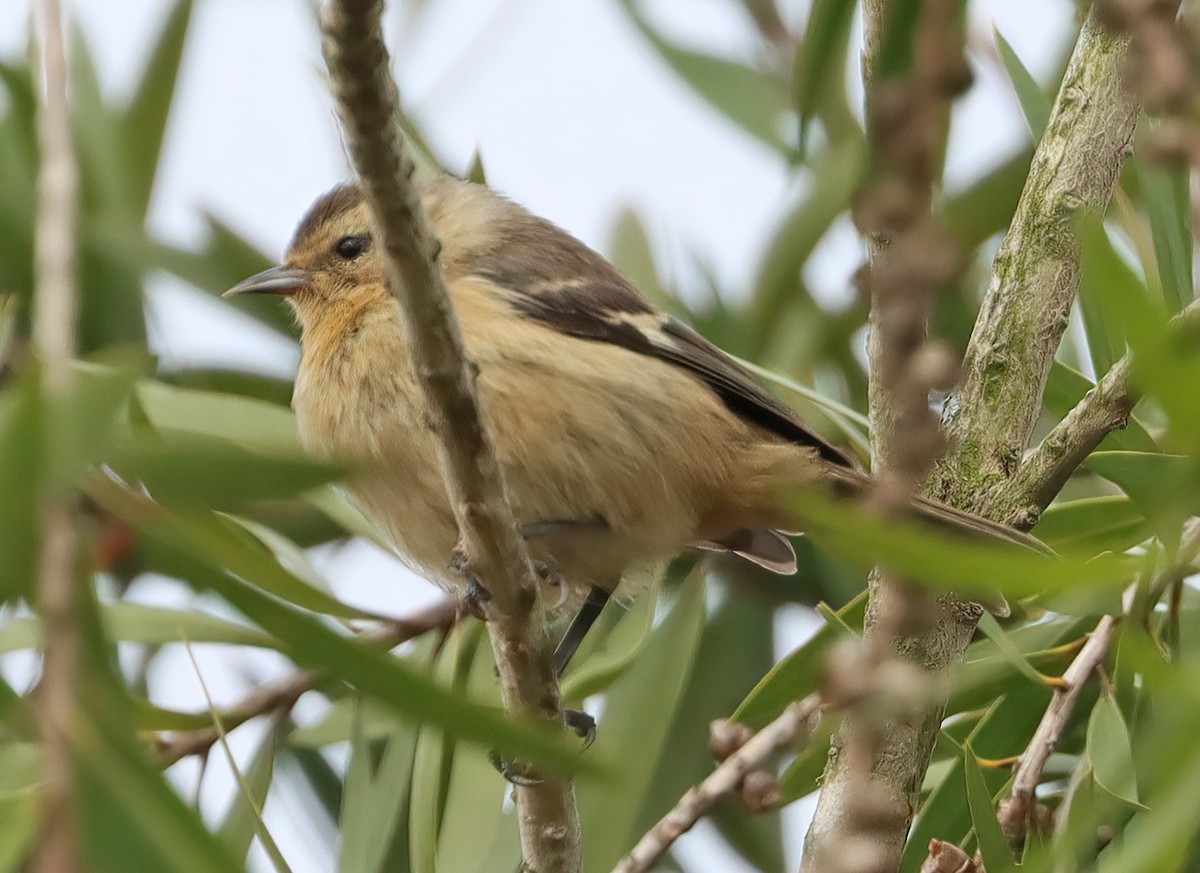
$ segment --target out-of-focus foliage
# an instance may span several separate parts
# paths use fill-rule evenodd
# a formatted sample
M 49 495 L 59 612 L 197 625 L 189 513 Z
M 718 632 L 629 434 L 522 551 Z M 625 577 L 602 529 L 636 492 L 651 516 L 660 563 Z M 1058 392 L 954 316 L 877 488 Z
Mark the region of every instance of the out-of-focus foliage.
M 1059 564 L 940 540 L 814 505 L 816 540 L 797 539 L 800 579 L 775 579 L 735 561 L 681 561 L 662 592 L 605 614 L 563 683 L 568 704 L 600 701 L 599 740 L 587 755 L 503 717 L 483 629 L 471 622 L 424 635 L 395 657 L 350 634 L 384 621 L 332 593 L 305 549 L 372 533 L 330 485 L 341 472 L 302 457 L 283 382 L 228 370 L 159 371 L 147 349 L 143 279 L 163 270 L 216 294 L 270 261 L 214 216 L 200 251 L 156 240 L 145 225 L 194 3 L 174 2 L 133 97 L 117 105 L 103 98 L 84 40 L 76 39 L 74 98 L 83 183 L 79 389 L 63 406 L 46 408 L 28 349 L 36 159 L 34 72 L 25 58 L 0 61 L 0 642 L 0 654 L 37 649 L 42 627 L 29 607 L 37 544 L 35 505 L 43 489 L 69 482 L 85 494 L 88 683 L 75 754 L 84 847 L 94 870 L 241 870 L 257 843 L 280 870 L 304 848 L 271 849 L 260 811 L 282 797 L 305 806 L 343 872 L 509 873 L 519 855 L 508 789 L 486 759 L 489 746 L 578 770 L 587 870 L 604 871 L 690 786 L 710 771 L 706 724 L 727 715 L 757 729 L 818 685 L 829 648 L 863 630 L 865 565 L 876 558 L 956 590 L 1002 590 L 1019 608 L 1011 621 L 985 621 L 954 686 L 902 869 L 917 871 L 931 837 L 980 849 L 992 873 L 1014 862 L 995 821 L 995 804 L 1010 788 L 1002 761 L 1023 752 L 1053 692 L 1045 677 L 1061 674 L 1098 618 L 1132 582 L 1136 595 L 1101 684 L 1086 691 L 1043 778 L 1039 799 L 1058 810 L 1058 841 L 1028 846 L 1023 865 L 1040 870 L 1181 870 L 1198 868 L 1200 601 L 1186 582 L 1196 555 L 1181 552 L 1180 526 L 1200 509 L 1200 344 L 1168 320 L 1192 301 L 1194 240 L 1186 174 L 1136 154 L 1121 182 L 1121 210 L 1082 229 L 1085 268 L 1075 341 L 1065 345 L 1045 392 L 1045 426 L 1058 421 L 1129 348 L 1144 399 L 1127 427 L 1104 440 L 1035 531 L 1068 558 Z M 621 216 L 608 253 L 650 296 L 731 352 L 772 373 L 768 380 L 830 437 L 865 457 L 866 376 L 859 352 L 866 302 L 830 309 L 811 288 L 810 256 L 850 208 L 869 171 L 858 115 L 843 86 L 857 53 L 853 2 L 815 0 L 803 26 L 791 30 L 771 0 L 729 0 L 755 24 L 759 45 L 739 59 L 706 55 L 661 32 L 636 0 L 618 2 L 648 47 L 720 117 L 769 147 L 794 177 L 796 197 L 771 233 L 758 268 L 736 287 L 677 293 L 636 213 Z M 297 727 L 285 708 L 252 720 L 265 728 L 219 818 L 207 817 L 166 779 L 150 733 L 207 729 L 213 713 L 175 711 L 146 693 L 148 670 L 186 643 L 269 649 L 316 674 L 320 712 Z M 938 202 L 971 267 L 940 304 L 935 330 L 955 347 L 965 347 L 999 234 L 1008 224 L 1029 165 L 1031 144 Z M 0 682 L 0 872 L 21 870 L 36 832 L 40 764 L 29 696 Z M 785 841 L 778 811 L 752 816 L 729 804 L 713 815 L 720 840 L 754 870 L 783 870 Z M 997 51 L 1035 140 L 1044 128 L 1057 82 L 1038 82 L 998 33 Z M 816 791 L 834 724 L 827 718 L 804 750 L 783 763 L 780 786 L 788 803 Z M 203 596 L 167 608 L 127 598 L 131 583 L 152 572 L 181 579 Z M 778 608 L 798 603 L 822 626 L 806 644 L 774 663 Z M 290 337 L 294 328 L 275 301 L 243 297 L 231 304 Z M 482 156 L 463 174 L 482 178 Z

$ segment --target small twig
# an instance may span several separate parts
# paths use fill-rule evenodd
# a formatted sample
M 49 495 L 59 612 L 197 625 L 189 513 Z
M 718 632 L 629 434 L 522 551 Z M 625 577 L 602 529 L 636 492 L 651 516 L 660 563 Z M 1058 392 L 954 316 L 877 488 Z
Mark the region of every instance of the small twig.
M 459 547 L 469 571 L 485 584 L 490 595 L 484 610 L 506 710 L 562 726 L 561 704 L 538 583 L 525 544 L 518 534 L 489 431 L 482 420 L 474 388 L 474 372 L 465 359 L 461 334 L 437 260 L 439 249 L 411 179 L 415 170 L 398 126 L 399 104 L 381 29 L 382 0 L 334 0 L 323 14 L 324 52 L 356 167 L 361 178 L 384 261 L 389 289 L 399 302 L 412 359 L 435 430 L 443 476 L 459 530 Z M 524 864 L 535 873 L 575 873 L 582 863 L 579 821 L 571 780 L 544 776 L 538 783 L 515 787 Z
M 302 671 L 260 687 L 232 706 L 221 711 L 219 716 L 225 731 L 231 731 L 256 717 L 290 710 L 301 696 L 313 689 L 325 678 L 325 674 L 312 671 Z M 412 616 L 392 622 L 372 634 L 363 634 L 363 641 L 389 649 L 434 630 L 449 628 L 457 618 L 457 606 L 451 601 L 445 601 Z M 156 758 L 161 766 L 170 766 L 185 757 L 206 754 L 221 737 L 215 725 L 190 731 L 179 732 L 157 739 Z
M 1011 796 L 1001 803 L 998 817 L 1006 834 L 1014 844 L 1022 843 L 1032 818 L 1035 791 L 1047 762 L 1057 747 L 1060 738 L 1088 679 L 1106 658 L 1118 624 L 1118 617 L 1105 616 L 1099 622 L 1086 643 L 1062 676 L 1063 684 L 1055 689 L 1053 697 L 1026 750 L 1022 755 L 1015 775 Z
M 1001 486 L 992 501 L 997 517 L 1002 517 L 1019 526 L 1030 527 L 1058 493 L 1072 474 L 1109 433 L 1124 426 L 1140 396 L 1130 382 L 1131 357 L 1127 354 L 1115 364 L 1026 458 L 1015 475 Z M 1172 318 L 1171 325 L 1175 330 L 1185 330 L 1200 323 L 1200 301 L 1195 301 Z
M 1035 792 L 1047 762 L 1055 750 L 1086 682 L 1102 665 L 1112 645 L 1120 618 L 1116 616 L 1105 616 L 1100 621 L 1063 675 L 1061 684 L 1056 686 L 1052 700 L 1020 760 L 1014 776 L 1011 795 L 1001 804 L 998 817 L 1005 832 L 1014 844 L 1022 843 L 1033 819 Z M 1156 576 L 1173 578 L 1182 566 L 1188 566 L 1200 551 L 1200 521 L 1192 518 L 1185 526 L 1179 547 L 1171 566 L 1160 571 Z M 1123 600 L 1123 614 L 1129 614 L 1139 587 L 1135 584 L 1126 591 Z
M 613 869 L 613 873 L 648 873 L 682 835 L 688 831 L 717 804 L 737 791 L 748 774 L 761 770 L 780 752 L 794 745 L 807 730 L 810 721 L 821 705 L 820 696 L 813 694 L 790 705 L 782 714 L 752 737 L 722 762 L 709 776 L 686 792 L 672 810 L 648 831 L 635 846 Z
M 78 532 L 76 525 L 77 496 L 69 489 L 58 487 L 40 494 L 40 542 L 36 598 L 44 629 L 42 676 L 38 693 L 38 710 L 44 748 L 43 820 L 32 870 L 38 873 L 71 873 L 79 869 L 71 731 L 78 716 L 83 647 L 79 623 Z M 36 289 L 34 294 L 32 336 L 43 366 L 43 385 L 51 410 L 58 410 L 72 386 L 72 362 L 75 355 L 77 295 L 76 280 L 79 175 L 72 140 L 69 95 L 69 69 L 65 51 L 62 12 L 57 0 L 42 0 L 39 33 L 43 97 L 38 118 L 39 149 L 38 206 L 35 246 Z M 46 431 L 52 435 L 60 432 L 57 428 Z
M 920 869 L 920 873 L 986 873 L 985 869 L 982 864 L 977 862 L 963 850 L 956 845 L 935 839 L 931 839 L 927 856 Z

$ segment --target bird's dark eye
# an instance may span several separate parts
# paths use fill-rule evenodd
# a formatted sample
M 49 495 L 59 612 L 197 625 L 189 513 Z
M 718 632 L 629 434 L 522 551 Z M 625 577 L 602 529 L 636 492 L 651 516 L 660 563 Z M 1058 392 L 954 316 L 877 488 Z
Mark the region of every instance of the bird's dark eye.
M 334 252 L 341 258 L 345 260 L 352 260 L 358 257 L 366 251 L 369 245 L 369 238 L 364 236 L 346 236 L 339 240 L 334 247 Z

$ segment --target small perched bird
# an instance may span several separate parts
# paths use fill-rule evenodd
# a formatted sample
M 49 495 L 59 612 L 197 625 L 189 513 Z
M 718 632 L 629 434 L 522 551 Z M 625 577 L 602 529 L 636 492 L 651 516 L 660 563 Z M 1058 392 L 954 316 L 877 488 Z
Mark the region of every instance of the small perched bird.
M 779 574 L 795 573 L 795 554 L 784 532 L 800 531 L 792 506 L 796 490 L 814 486 L 841 497 L 862 494 L 869 480 L 849 455 L 822 439 L 759 385 L 745 369 L 691 328 L 655 308 L 604 258 L 561 229 L 481 185 L 445 178 L 425 185 L 420 196 L 442 246 L 440 262 L 471 361 L 478 367 L 477 391 L 521 529 L 535 557 L 553 568 L 577 614 L 556 655 L 560 672 L 613 591 L 630 592 L 687 547 L 730 551 Z M 398 304 L 389 292 L 362 190 L 352 185 L 337 188 L 316 201 L 294 236 L 283 264 L 247 279 L 226 294 L 267 293 L 285 296 L 301 324 L 303 354 L 292 397 L 302 441 L 310 452 L 363 470 L 348 484 L 356 502 L 417 571 L 449 590 L 461 592 L 464 581 L 448 567 L 459 537 L 443 483 L 425 403 L 410 361 Z M 928 501 L 914 502 L 918 514 L 953 529 L 1023 542 L 1013 529 Z

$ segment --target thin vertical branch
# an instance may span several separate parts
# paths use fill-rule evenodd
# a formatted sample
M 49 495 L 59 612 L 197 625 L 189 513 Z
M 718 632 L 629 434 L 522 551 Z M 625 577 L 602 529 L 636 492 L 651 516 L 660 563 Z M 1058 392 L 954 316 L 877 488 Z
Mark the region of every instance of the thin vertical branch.
M 397 122 L 399 107 L 380 24 L 382 0 L 333 0 L 323 15 L 324 51 L 355 165 L 361 176 L 387 270 L 389 288 L 399 301 L 411 352 L 438 440 L 443 474 L 460 533 L 459 547 L 470 571 L 483 582 L 491 596 L 484 606 L 505 708 L 561 725 L 562 712 L 539 589 L 524 542 L 518 534 L 489 431 L 481 420 L 471 365 L 465 359 L 460 331 L 437 263 L 438 247 L 412 181 L 414 167 Z M 538 873 L 572 873 L 581 867 L 581 849 L 578 815 L 571 780 L 549 776 L 515 789 L 525 869 Z
M 861 198 L 856 216 L 870 247 L 862 285 L 870 300 L 870 404 L 875 506 L 881 512 L 902 511 L 944 448 L 944 436 L 928 400 L 930 390 L 950 387 L 956 374 L 954 363 L 941 347 L 925 338 L 937 294 L 956 274 L 962 261 L 957 246 L 930 212 L 951 100 L 969 84 L 970 76 L 963 54 L 962 4 L 957 0 L 926 0 L 912 28 L 911 65 L 906 71 L 875 69 L 893 3 L 875 0 L 866 4 L 865 25 L 868 133 L 875 167 L 874 182 Z M 906 694 L 861 700 L 850 707 L 833 744 L 836 757 L 827 770 L 817 813 L 806 843 L 804 870 L 880 873 L 897 868 L 914 805 L 910 785 L 893 779 L 896 733 L 919 723 L 923 701 Z M 840 653 L 863 670 L 925 669 L 907 641 L 925 635 L 935 624 L 941 607 L 921 589 L 877 571 L 871 574 L 866 633 L 860 651 Z M 895 660 L 917 662 L 902 667 Z
M 44 626 L 43 671 L 38 694 L 38 708 L 45 758 L 43 822 L 33 869 L 39 873 L 70 873 L 80 869 L 70 735 L 77 712 L 82 646 L 77 619 L 78 600 L 76 499 L 72 492 L 53 484 L 40 495 L 40 539 L 36 602 Z M 78 196 L 78 171 L 73 147 L 68 93 L 69 72 L 64 43 L 64 26 L 59 0 L 42 0 L 40 9 L 39 48 L 42 99 L 38 119 L 39 150 L 38 207 L 35 247 L 36 283 L 33 306 L 33 340 L 41 359 L 48 409 L 57 410 L 71 387 L 76 341 L 77 294 L 76 283 Z

